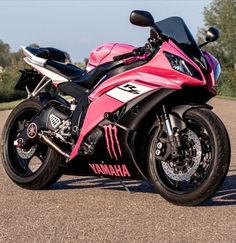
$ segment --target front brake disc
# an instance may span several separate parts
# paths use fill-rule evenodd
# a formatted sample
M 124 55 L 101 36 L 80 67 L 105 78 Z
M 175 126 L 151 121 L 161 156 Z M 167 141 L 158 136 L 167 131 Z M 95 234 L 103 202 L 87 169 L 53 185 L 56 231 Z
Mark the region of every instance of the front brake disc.
M 162 166 L 164 171 L 167 176 L 173 180 L 178 181 L 189 181 L 191 178 L 196 172 L 199 166 L 201 161 L 202 151 L 201 143 L 198 137 L 193 131 L 188 129 L 188 131 L 184 134 L 187 138 L 186 145 L 188 147 L 188 151 L 185 153 L 188 154 L 188 158 L 184 161 L 183 166 L 177 168 L 170 162 L 161 161 Z

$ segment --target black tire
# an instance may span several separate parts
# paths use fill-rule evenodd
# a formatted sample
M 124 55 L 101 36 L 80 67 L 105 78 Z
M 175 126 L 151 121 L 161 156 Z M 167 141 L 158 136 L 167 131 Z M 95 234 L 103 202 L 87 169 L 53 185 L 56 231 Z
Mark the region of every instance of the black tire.
M 187 122 L 194 121 L 205 129 L 204 131 L 208 133 L 208 140 L 210 145 L 208 145 L 208 151 L 211 151 L 211 156 L 209 156 L 209 166 L 206 170 L 203 178 L 190 189 L 179 189 L 177 182 L 174 187 L 171 178 L 164 171 L 162 162 L 156 159 L 153 147 L 157 136 L 157 131 L 154 132 L 150 140 L 149 146 L 148 167 L 150 179 L 152 182 L 155 188 L 160 195 L 170 202 L 178 205 L 187 206 L 192 206 L 200 204 L 212 196 L 218 189 L 221 185 L 227 174 L 230 162 L 230 143 L 228 134 L 221 120 L 210 110 L 203 108 L 193 109 L 186 112 L 185 117 L 185 121 L 188 127 L 192 124 Z M 201 140 L 201 149 L 203 149 L 205 145 L 203 145 Z M 203 159 L 203 153 L 201 156 L 201 163 Z
M 4 126 L 1 140 L 2 158 L 3 165 L 6 172 L 12 181 L 21 187 L 28 189 L 43 189 L 53 184 L 60 178 L 62 174 L 60 168 L 60 164 L 62 160 L 62 156 L 55 151 L 43 144 L 39 143 L 37 144 L 37 148 L 35 152 L 29 160 L 31 160 L 34 156 L 37 157 L 40 152 L 40 163 L 42 163 L 36 171 L 32 171 L 28 168 L 22 166 L 22 161 L 27 161 L 20 158 L 13 143 L 16 137 L 17 133 L 17 124 L 22 121 L 22 119 L 30 120 L 42 109 L 42 105 L 35 99 L 30 99 L 32 100 L 27 100 L 19 104 L 10 114 Z

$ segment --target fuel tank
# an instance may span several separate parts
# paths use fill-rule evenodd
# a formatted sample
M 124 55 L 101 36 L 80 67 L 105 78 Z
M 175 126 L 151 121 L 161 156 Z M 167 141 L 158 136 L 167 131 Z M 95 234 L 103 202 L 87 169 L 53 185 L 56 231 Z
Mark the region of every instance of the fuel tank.
M 86 68 L 87 71 L 90 71 L 97 66 L 107 62 L 113 61 L 113 57 L 130 52 L 135 48 L 134 46 L 126 44 L 116 43 L 107 43 L 109 44 L 104 44 L 92 50 L 89 57 L 89 61 Z

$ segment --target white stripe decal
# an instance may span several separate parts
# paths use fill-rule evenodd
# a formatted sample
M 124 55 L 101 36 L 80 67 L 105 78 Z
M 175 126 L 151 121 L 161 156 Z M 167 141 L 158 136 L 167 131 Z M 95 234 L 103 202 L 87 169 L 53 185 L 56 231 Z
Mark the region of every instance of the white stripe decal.
M 152 88 L 142 85 L 137 84 L 132 82 L 128 82 L 113 89 L 107 92 L 106 94 L 124 103 L 125 103 L 147 92 L 151 90 L 152 90 Z
M 24 59 L 29 65 L 33 67 L 37 70 L 42 74 L 51 79 L 53 83 L 57 83 L 68 82 L 68 79 L 65 78 L 43 67 L 41 67 L 32 63 L 29 58 L 25 57 Z

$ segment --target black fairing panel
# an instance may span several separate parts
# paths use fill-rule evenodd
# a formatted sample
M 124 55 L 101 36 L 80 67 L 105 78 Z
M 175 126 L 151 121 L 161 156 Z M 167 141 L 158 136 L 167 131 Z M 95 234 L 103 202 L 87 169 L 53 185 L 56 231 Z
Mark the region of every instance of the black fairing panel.
M 117 67 L 111 70 L 107 73 L 105 78 L 102 80 L 104 81 L 114 76 L 129 70 L 140 66 L 146 63 L 148 61 L 137 61 L 124 65 Z
M 62 83 L 58 85 L 58 87 L 61 91 L 67 95 L 69 95 L 73 97 L 74 98 L 79 101 L 79 100 L 87 94 L 88 90 L 84 87 L 77 84 L 73 82 L 64 82 L 66 83 Z
M 21 74 L 19 78 L 16 83 L 15 88 L 17 90 L 26 91 L 25 87 L 27 86 L 30 91 L 32 92 L 35 88 L 42 78 L 43 77 L 32 69 L 26 69 L 24 70 L 20 70 Z
M 59 103 L 68 107 L 70 107 L 70 106 L 69 102 L 62 97 L 57 95 L 50 92 L 43 92 L 39 93 L 39 99 L 43 107 L 44 106 L 48 105 L 49 102 L 53 101 L 57 101 Z

